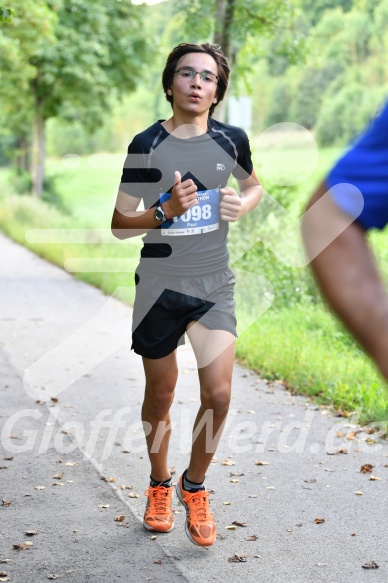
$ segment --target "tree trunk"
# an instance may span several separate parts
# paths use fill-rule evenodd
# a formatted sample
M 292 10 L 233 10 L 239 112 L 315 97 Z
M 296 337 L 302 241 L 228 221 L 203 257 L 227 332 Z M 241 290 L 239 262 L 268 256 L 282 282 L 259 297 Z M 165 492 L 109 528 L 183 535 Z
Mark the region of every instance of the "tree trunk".
M 30 155 L 31 151 L 28 136 L 24 135 L 19 135 L 16 139 L 16 152 L 14 160 L 17 174 L 27 173 L 31 173 L 31 164 Z
M 224 54 L 229 62 L 230 67 L 232 68 L 234 64 L 234 57 L 235 57 L 231 41 L 231 29 L 233 24 L 235 8 L 235 0 L 216 0 L 216 20 L 217 24 L 214 36 L 214 43 L 221 45 Z
M 38 103 L 36 106 L 33 133 L 33 144 L 32 175 L 32 194 L 35 196 L 40 197 L 42 193 L 44 180 L 45 147 L 45 121 L 42 115 Z
M 235 0 L 216 0 L 216 28 L 214 36 L 214 43 L 218 44 L 222 47 L 223 52 L 227 59 L 231 70 L 232 70 L 235 63 L 236 52 L 231 43 L 231 31 L 234 19 L 235 5 Z M 227 102 L 229 91 L 229 87 L 226 92 L 223 100 L 217 107 L 214 113 L 214 118 L 222 122 L 226 121 L 227 115 Z

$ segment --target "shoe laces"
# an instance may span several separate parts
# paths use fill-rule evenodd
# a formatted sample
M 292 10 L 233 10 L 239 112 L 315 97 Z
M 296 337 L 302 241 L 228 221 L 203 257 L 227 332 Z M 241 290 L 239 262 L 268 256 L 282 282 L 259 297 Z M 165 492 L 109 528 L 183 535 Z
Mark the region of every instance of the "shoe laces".
M 197 520 L 202 522 L 206 522 L 212 518 L 208 502 L 209 492 L 205 490 L 201 490 L 191 493 L 185 493 L 184 500 L 187 504 L 192 503 L 190 506 L 190 514 L 193 521 Z
M 169 488 L 159 485 L 155 487 L 150 486 L 144 493 L 148 498 L 149 502 L 149 509 L 156 514 L 166 514 L 169 509 L 170 498 L 171 488 Z

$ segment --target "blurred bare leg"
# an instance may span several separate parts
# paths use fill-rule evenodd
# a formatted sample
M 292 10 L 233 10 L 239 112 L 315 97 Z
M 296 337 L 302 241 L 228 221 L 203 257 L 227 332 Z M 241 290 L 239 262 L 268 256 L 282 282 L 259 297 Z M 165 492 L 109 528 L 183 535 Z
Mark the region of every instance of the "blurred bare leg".
M 355 221 L 319 253 L 310 263 L 321 290 L 329 305 L 375 362 L 383 376 L 388 380 L 388 296 L 382 281 L 372 252 L 367 242 L 362 228 Z M 317 240 L 323 237 L 330 225 L 331 220 L 335 222 L 342 213 L 333 205 L 329 213 L 323 215 L 311 213 L 303 220 L 302 233 L 308 255 L 313 256 Z M 308 202 L 308 209 L 329 189 L 324 182 Z

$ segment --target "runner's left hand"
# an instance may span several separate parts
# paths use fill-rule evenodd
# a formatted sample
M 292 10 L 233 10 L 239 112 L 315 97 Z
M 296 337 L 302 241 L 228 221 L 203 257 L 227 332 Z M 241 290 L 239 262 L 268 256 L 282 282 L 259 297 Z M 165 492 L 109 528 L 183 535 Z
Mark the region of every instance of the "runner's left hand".
M 221 188 L 220 191 L 222 198 L 220 205 L 220 211 L 221 219 L 228 222 L 236 222 L 242 215 L 242 203 L 241 199 L 235 190 L 229 187 Z

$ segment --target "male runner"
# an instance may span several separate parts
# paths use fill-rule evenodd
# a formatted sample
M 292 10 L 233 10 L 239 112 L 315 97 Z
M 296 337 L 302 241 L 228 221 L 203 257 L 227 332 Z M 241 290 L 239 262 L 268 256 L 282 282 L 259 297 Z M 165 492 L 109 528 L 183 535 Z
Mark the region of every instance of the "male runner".
M 234 277 L 228 266 L 227 235 L 229 222 L 234 222 L 254 208 L 262 197 L 262 188 L 253 168 L 248 138 L 243 130 L 214 120 L 211 116 L 217 104 L 223 99 L 228 84 L 229 66 L 219 46 L 207 44 L 182 44 L 174 48 L 168 57 L 162 77 L 163 89 L 172 109 L 172 116 L 166 120 L 160 120 L 135 137 L 130 145 L 112 220 L 112 232 L 120 239 L 146 233 L 136 276 L 137 285 L 133 319 L 133 350 L 142 356 L 146 382 L 142 414 L 151 468 L 150 484 L 146 494 L 148 498 L 143 525 L 149 531 L 170 532 L 174 524 L 171 505 L 172 482 L 167 460 L 170 431 L 170 407 L 173 401 L 178 372 L 176 350 L 187 332 L 197 360 L 201 403 L 194 425 L 192 450 L 188 467 L 178 480 L 177 495 L 186 510 L 186 533 L 192 542 L 203 547 L 215 544 L 216 526 L 210 508 L 204 478 L 220 438 L 229 407 L 235 350 L 236 324 L 233 295 Z M 237 179 L 240 194 L 226 184 L 231 174 Z M 208 423 L 212 427 L 211 440 L 206 439 Z M 137 211 L 142 198 L 145 210 Z

